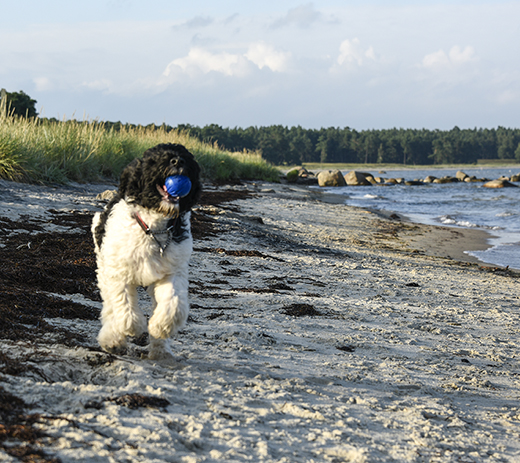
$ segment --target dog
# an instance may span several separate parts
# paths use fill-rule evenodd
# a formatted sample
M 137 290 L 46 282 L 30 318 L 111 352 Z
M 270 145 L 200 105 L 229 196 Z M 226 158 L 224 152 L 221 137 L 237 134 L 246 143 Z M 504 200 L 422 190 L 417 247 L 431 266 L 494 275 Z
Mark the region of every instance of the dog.
M 182 144 L 160 144 L 144 152 L 142 157 L 131 162 L 122 172 L 117 194 L 106 206 L 103 212 L 97 212 L 94 216 L 91 229 L 93 234 L 97 266 L 97 278 L 103 305 L 101 316 L 102 327 L 98 336 L 99 345 L 108 353 L 120 353 L 126 350 L 128 336 L 139 336 L 148 331 L 149 337 L 148 359 L 173 358 L 169 341 L 185 324 L 189 312 L 188 291 L 188 266 L 193 246 L 190 221 L 191 209 L 199 199 L 201 191 L 200 168 L 194 157 Z M 139 286 L 145 287 L 152 300 L 153 312 L 148 322 L 138 306 L 137 290 Z M 167 179 L 184 179 L 184 186 L 188 185 L 189 191 L 181 197 L 173 195 L 168 191 Z

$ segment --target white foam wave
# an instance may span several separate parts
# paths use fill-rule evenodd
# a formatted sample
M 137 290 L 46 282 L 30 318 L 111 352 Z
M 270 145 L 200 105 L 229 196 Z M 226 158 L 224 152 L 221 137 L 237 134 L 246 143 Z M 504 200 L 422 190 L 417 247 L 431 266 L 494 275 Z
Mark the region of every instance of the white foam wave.
M 477 228 L 480 226 L 476 224 L 466 220 L 458 220 L 448 215 L 444 215 L 446 216 L 441 216 L 439 220 L 444 224 L 447 225 L 456 225 L 461 227 L 470 228 Z

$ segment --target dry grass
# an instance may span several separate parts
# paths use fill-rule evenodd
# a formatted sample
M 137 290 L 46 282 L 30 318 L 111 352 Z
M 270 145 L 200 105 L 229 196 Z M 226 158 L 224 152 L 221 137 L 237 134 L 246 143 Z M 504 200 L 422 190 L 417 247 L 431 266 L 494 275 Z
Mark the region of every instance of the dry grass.
M 203 143 L 180 131 L 167 131 L 163 128 L 137 127 L 123 127 L 119 130 L 108 129 L 101 123 L 94 121 L 82 121 L 72 120 L 59 122 L 36 119 L 28 119 L 6 115 L 4 111 L 0 110 L 0 178 L 18 181 L 45 183 L 87 182 L 118 178 L 122 169 L 133 159 L 142 155 L 145 150 L 160 143 L 179 143 L 185 145 L 195 156 L 201 167 L 204 178 L 209 180 L 258 179 L 278 181 L 279 172 L 254 152 L 234 153 L 222 150 L 218 146 Z

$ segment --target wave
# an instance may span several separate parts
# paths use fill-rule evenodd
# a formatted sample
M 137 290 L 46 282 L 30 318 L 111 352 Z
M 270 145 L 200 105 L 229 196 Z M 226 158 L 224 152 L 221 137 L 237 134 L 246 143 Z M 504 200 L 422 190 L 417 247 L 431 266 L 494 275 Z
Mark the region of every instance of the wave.
M 452 225 L 459 226 L 465 228 L 480 228 L 490 230 L 500 230 L 504 227 L 496 226 L 491 226 L 481 225 L 471 222 L 467 220 L 458 220 L 449 215 L 445 215 L 438 218 L 440 222 L 445 225 Z

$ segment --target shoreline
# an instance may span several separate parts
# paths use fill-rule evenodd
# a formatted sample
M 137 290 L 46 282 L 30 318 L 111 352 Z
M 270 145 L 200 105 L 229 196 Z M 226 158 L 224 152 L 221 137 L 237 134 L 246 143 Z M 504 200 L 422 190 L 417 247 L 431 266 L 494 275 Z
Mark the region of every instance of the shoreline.
M 462 262 L 477 264 L 488 267 L 504 267 L 499 265 L 486 262 L 467 253 L 474 251 L 485 251 L 493 246 L 488 242 L 495 237 L 490 231 L 459 227 L 452 227 L 445 225 L 436 225 L 426 224 L 414 221 L 405 215 L 397 214 L 393 211 L 372 209 L 354 206 L 348 206 L 370 213 L 396 223 L 402 222 L 415 227 L 413 231 L 403 229 L 400 233 L 401 238 L 407 241 L 409 247 L 414 251 L 433 257 L 452 259 Z M 308 189 L 303 185 L 295 187 L 316 193 L 317 199 L 329 204 L 347 205 L 344 196 L 313 189 Z M 291 184 L 291 188 L 295 186 Z

